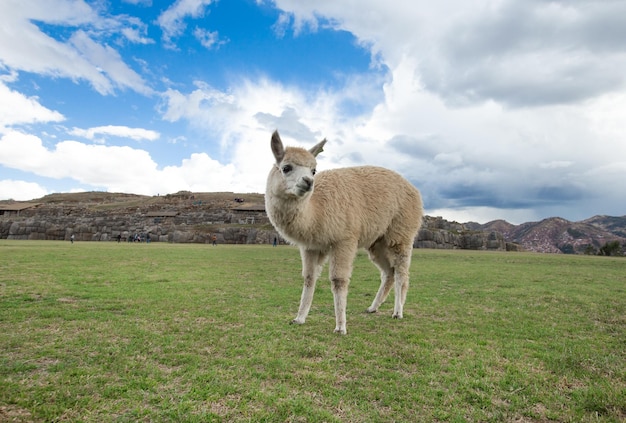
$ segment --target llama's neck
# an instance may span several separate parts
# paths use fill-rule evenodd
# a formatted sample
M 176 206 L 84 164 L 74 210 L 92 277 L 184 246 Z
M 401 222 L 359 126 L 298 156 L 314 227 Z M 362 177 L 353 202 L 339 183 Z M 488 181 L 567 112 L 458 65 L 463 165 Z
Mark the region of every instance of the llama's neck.
M 311 202 L 311 195 L 304 198 L 296 198 L 292 196 L 286 197 L 280 197 L 271 195 L 268 205 L 268 213 L 271 218 L 272 222 L 282 234 L 293 241 L 297 241 L 308 238 L 308 235 L 314 225 L 314 215 Z

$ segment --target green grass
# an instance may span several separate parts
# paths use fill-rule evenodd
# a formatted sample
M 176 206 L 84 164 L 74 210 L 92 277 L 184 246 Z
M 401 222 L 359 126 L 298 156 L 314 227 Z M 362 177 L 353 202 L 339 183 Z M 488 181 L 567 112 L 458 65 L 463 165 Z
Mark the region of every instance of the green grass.
M 348 336 L 334 335 L 334 314 L 327 273 L 321 277 L 307 324 L 300 326 L 287 324 L 297 312 L 301 288 L 299 251 L 293 247 L 204 245 L 13 241 L 0 242 L 0 421 L 170 422 L 375 422 L 379 421 L 524 422 L 617 422 L 626 419 L 626 259 L 600 257 L 424 250 L 414 250 L 411 283 L 403 320 L 391 320 L 392 296 L 376 315 L 362 313 L 372 300 L 379 284 L 377 272 L 364 253 L 358 254 L 348 301 Z

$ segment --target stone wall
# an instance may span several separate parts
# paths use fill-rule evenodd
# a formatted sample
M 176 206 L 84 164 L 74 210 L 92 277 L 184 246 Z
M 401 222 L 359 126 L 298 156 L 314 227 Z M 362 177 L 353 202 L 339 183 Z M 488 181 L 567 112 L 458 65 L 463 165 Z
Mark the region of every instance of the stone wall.
M 24 211 L 20 216 L 0 217 L 0 239 L 46 240 L 69 240 L 73 233 L 76 241 L 116 241 L 119 235 L 125 243 L 138 234 L 144 241 L 149 233 L 151 242 L 190 243 L 211 243 L 214 235 L 218 243 L 237 244 L 271 244 L 275 238 L 284 243 L 268 222 L 267 216 L 262 212 L 251 212 L 243 213 L 225 209 L 221 210 L 203 210 L 191 208 L 181 210 L 168 216 L 155 216 L 153 212 L 140 209 L 110 212 L 76 208 L 43 208 Z M 499 232 L 484 232 L 467 230 L 464 225 L 456 222 L 449 222 L 439 217 L 427 217 L 413 245 L 417 248 L 490 250 L 518 250 L 516 245 L 507 243 Z M 244 222 L 256 222 L 248 225 Z
M 472 231 L 466 229 L 464 225 L 456 222 L 449 222 L 440 217 L 432 217 L 426 216 L 423 224 L 414 243 L 414 247 L 419 248 L 446 249 L 494 250 L 498 250 L 502 251 L 514 249 L 514 246 L 508 246 L 502 234 L 494 231 L 490 232 Z
M 24 212 L 19 216 L 10 216 L 0 217 L 0 239 L 35 240 L 69 240 L 73 233 L 76 241 L 116 241 L 119 235 L 126 242 L 137 234 L 145 240 L 149 233 L 152 242 L 190 243 L 210 243 L 215 234 L 219 243 L 247 244 L 254 243 L 270 243 L 277 234 L 269 224 L 265 213 L 255 212 L 242 213 L 229 210 L 185 210 L 173 216 L 149 216 L 145 210 L 128 211 L 124 213 L 95 212 L 91 210 L 74 208 L 54 209 L 40 208 Z M 245 222 L 255 222 L 253 225 Z

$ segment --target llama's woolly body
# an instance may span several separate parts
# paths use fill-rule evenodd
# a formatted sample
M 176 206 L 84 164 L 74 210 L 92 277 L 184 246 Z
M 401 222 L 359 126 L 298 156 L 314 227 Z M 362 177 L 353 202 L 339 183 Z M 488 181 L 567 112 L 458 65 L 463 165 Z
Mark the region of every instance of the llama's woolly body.
M 284 238 L 300 247 L 303 265 L 304 285 L 299 312 L 293 323 L 304 323 L 311 305 L 315 285 L 326 259 L 330 256 L 330 275 L 335 302 L 336 322 L 336 332 L 346 334 L 345 317 L 347 290 L 352 270 L 352 263 L 359 246 L 368 249 L 370 258 L 381 270 L 381 287 L 368 311 L 374 313 L 386 298 L 391 288 L 395 284 L 396 298 L 393 317 L 402 318 L 402 311 L 408 287 L 408 274 L 413 242 L 422 221 L 422 202 L 419 192 L 405 179 L 397 173 L 380 167 L 368 166 L 344 168 L 325 171 L 315 175 L 316 155 L 322 150 L 325 140 L 309 150 L 293 147 L 284 148 L 276 131 L 272 138 L 272 149 L 277 160 L 268 177 L 266 193 L 266 210 L 271 222 Z
M 420 220 L 422 216 L 417 216 L 421 208 L 421 202 L 418 191 L 401 176 L 396 173 L 383 168 L 371 166 L 362 166 L 330 170 L 318 173 L 315 177 L 314 190 L 310 197 L 304 200 L 298 198 L 267 202 L 266 209 L 272 223 L 285 239 L 296 245 L 305 245 L 309 248 L 324 250 L 340 242 L 353 241 L 361 248 L 368 248 L 382 236 L 386 236 L 389 244 L 402 244 L 413 240 L 416 224 L 412 219 Z M 268 198 L 272 199 L 272 194 L 268 192 Z

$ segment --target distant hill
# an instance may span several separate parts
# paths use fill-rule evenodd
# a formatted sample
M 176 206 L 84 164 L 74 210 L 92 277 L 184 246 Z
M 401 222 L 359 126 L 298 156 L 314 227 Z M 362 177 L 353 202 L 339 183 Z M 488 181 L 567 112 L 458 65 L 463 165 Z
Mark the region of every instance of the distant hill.
M 581 222 L 595 226 L 620 237 L 626 238 L 626 216 L 616 217 L 602 215 L 598 215 Z
M 501 233 L 506 239 L 510 234 L 517 226 L 503 220 L 495 220 L 484 224 L 480 224 L 475 222 L 471 222 L 465 223 L 466 227 L 471 230 L 490 231 L 495 231 Z
M 573 222 L 557 217 L 548 218 L 538 222 L 529 222 L 518 225 L 514 225 L 502 220 L 498 220 L 482 224 L 471 222 L 466 225 L 474 230 L 495 231 L 502 233 L 507 242 L 519 243 L 525 250 L 538 252 L 561 253 L 595 254 L 609 242 L 616 241 L 625 246 L 626 242 L 626 216 L 619 217 L 603 216 L 595 216 L 579 222 Z

